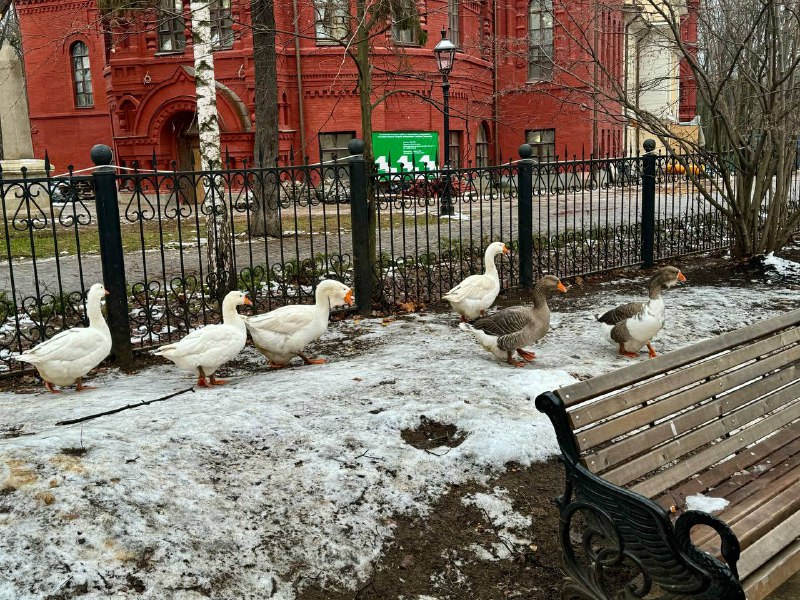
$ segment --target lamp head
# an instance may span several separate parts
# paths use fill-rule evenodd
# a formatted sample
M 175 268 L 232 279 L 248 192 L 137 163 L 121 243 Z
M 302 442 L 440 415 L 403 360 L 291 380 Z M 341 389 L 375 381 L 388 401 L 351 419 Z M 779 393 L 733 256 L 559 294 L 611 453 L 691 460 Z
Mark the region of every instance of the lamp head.
M 442 38 L 434 48 L 433 51 L 436 57 L 438 69 L 442 75 L 448 75 L 452 69 L 455 57 L 456 47 L 447 37 L 447 32 L 443 27 L 442 32 Z

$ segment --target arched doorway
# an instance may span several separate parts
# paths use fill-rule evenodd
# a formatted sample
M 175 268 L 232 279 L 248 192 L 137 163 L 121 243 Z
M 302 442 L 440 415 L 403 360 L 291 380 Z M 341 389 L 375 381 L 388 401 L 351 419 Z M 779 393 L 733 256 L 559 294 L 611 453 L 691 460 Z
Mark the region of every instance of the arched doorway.
M 176 159 L 178 171 L 202 170 L 203 166 L 200 153 L 199 132 L 196 114 L 192 112 L 180 112 L 169 119 L 166 123 L 163 131 L 164 135 L 162 141 L 168 150 Z
M 161 133 L 161 145 L 163 153 L 170 156 L 175 161 L 178 172 L 198 171 L 208 166 L 202 164 L 202 157 L 200 153 L 199 132 L 196 113 L 187 111 L 183 111 L 175 114 L 166 121 Z M 202 200 L 203 196 L 202 184 L 199 178 L 193 187 L 188 178 L 180 178 L 180 192 L 183 198 L 192 203 Z

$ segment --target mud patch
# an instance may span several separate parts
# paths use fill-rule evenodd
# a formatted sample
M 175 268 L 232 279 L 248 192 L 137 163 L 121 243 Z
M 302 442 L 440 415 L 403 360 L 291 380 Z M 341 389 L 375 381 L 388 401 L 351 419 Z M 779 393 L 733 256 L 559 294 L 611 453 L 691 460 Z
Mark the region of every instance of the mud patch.
M 401 438 L 408 444 L 418 449 L 427 451 L 445 446 L 451 448 L 457 447 L 462 444 L 468 434 L 458 429 L 455 425 L 443 423 L 428 418 L 424 415 L 420 415 L 420 424 L 414 429 L 409 428 L 401 430 Z

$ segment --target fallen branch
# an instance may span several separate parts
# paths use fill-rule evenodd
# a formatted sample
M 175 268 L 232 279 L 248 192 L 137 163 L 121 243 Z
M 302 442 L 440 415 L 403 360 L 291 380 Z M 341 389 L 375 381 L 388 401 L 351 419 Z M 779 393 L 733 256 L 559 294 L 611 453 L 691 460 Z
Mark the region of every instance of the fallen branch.
M 69 425 L 78 423 L 121 412 L 125 410 L 151 404 L 157 402 L 163 401 L 188 392 L 195 392 L 194 386 L 189 388 L 175 392 L 171 394 L 148 401 L 143 401 L 134 404 L 130 404 L 111 410 L 82 417 L 75 419 L 60 421 L 55 424 L 56 426 Z

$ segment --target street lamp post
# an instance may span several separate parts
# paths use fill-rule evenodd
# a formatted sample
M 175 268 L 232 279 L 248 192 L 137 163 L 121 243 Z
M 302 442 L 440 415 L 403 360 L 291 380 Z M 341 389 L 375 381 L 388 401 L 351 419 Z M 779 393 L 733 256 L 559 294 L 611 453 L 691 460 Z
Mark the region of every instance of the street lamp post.
M 442 75 L 443 105 L 443 157 L 444 185 L 442 190 L 439 214 L 441 216 L 454 214 L 450 176 L 449 129 L 449 94 L 450 86 L 448 76 L 452 69 L 455 57 L 456 46 L 447 38 L 447 32 L 443 27 L 442 32 L 442 38 L 433 50 L 436 57 L 438 69 Z

